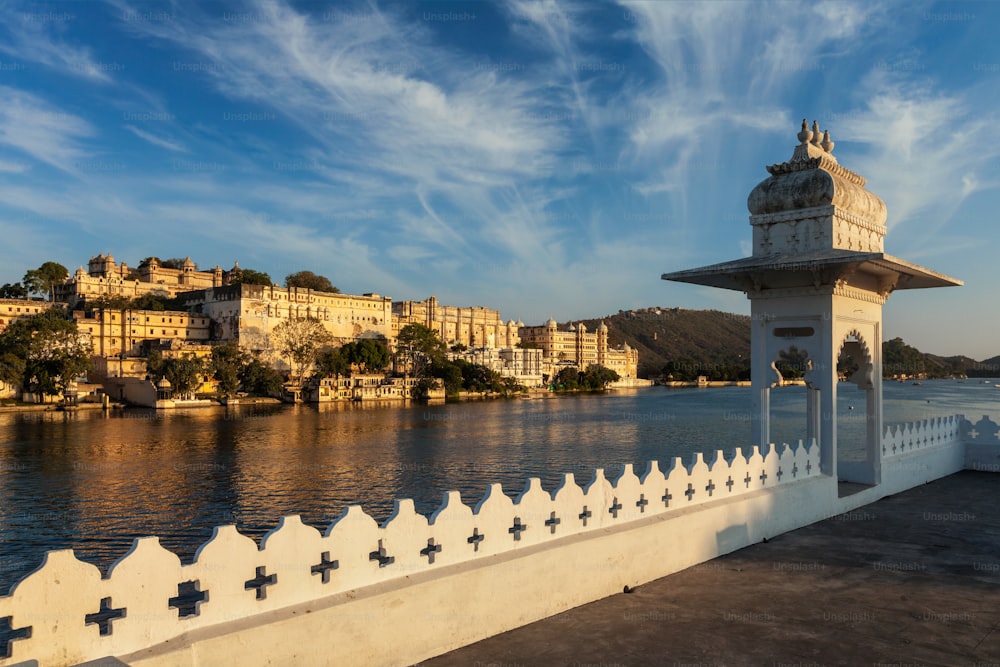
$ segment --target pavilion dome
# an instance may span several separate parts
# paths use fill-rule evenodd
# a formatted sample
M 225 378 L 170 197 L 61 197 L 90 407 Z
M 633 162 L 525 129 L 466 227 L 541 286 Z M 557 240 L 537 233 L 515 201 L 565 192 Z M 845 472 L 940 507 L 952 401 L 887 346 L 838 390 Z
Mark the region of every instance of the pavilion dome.
M 834 144 L 829 138 L 829 130 L 821 134 L 817 122 L 813 122 L 813 129 L 809 130 L 804 119 L 802 129 L 797 135 L 801 143 L 795 149 L 792 157 L 788 162 L 767 166 L 771 176 L 758 184 L 748 196 L 747 205 L 751 215 L 776 214 L 833 205 L 842 212 L 858 217 L 871 224 L 884 225 L 887 215 L 885 203 L 877 196 L 865 188 L 866 179 L 839 164 L 832 153 Z

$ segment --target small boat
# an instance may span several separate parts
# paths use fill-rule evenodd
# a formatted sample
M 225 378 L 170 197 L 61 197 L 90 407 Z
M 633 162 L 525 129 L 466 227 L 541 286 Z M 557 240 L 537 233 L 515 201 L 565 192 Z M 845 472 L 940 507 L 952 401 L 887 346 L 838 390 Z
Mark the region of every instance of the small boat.
M 916 382 L 912 382 L 913 386 L 922 386 L 923 383 L 918 381 Z

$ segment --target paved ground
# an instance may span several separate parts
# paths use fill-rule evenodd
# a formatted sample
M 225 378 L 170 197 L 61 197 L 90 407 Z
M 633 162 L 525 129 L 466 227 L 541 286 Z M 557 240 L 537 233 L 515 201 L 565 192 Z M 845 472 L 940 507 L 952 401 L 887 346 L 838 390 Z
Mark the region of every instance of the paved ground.
M 422 663 L 428 667 L 601 666 L 665 665 L 669 666 L 764 665 L 774 666 L 837 665 L 905 666 L 928 665 L 1000 667 L 1000 474 L 966 471 L 885 499 L 859 510 L 798 530 L 620 594 L 492 638 Z

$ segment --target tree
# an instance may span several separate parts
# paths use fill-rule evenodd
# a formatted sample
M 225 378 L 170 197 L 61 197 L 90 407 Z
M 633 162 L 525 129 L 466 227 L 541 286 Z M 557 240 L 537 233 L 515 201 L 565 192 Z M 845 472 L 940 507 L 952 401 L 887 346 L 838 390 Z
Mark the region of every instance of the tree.
M 269 396 L 277 394 L 281 391 L 284 380 L 283 376 L 276 370 L 258 359 L 251 359 L 243 368 L 240 374 L 240 383 L 244 390 L 251 394 L 261 396 Z
M 68 276 L 68 270 L 62 265 L 51 261 L 43 263 L 38 269 L 28 270 L 22 280 L 23 285 L 29 293 L 48 295 L 50 301 L 54 299 L 54 286 L 63 283 Z
M 565 367 L 557 373 L 554 380 L 554 384 L 556 388 L 571 391 L 575 390 L 579 388 L 579 372 L 577 368 L 573 367 Z
M 7 283 L 0 287 L 0 298 L 15 299 L 26 299 L 29 293 L 21 283 Z
M 320 321 L 313 318 L 285 320 L 275 327 L 272 333 L 278 351 L 281 356 L 289 359 L 292 378 L 300 380 L 306 368 L 314 362 L 318 351 L 332 342 L 332 337 Z M 299 366 L 299 374 L 295 373 L 295 366 Z
M 453 396 L 457 396 L 464 385 L 462 367 L 462 363 L 467 364 L 467 362 L 461 361 L 449 361 L 443 358 L 431 362 L 428 368 L 428 375 L 441 380 L 445 389 L 446 395 Z
M 338 293 L 341 291 L 332 284 L 330 280 L 324 276 L 315 274 L 311 271 L 300 271 L 286 276 L 285 281 L 286 287 L 304 288 L 331 293 Z
M 49 310 L 39 314 L 14 320 L 0 335 L 0 378 L 11 384 L 20 384 L 23 391 L 48 395 L 57 395 L 67 388 L 68 384 L 85 373 L 91 366 L 91 349 L 87 341 L 78 331 L 76 323 L 58 310 Z
M 383 339 L 377 338 L 363 338 L 347 344 L 343 347 L 347 361 L 358 366 L 362 372 L 375 372 L 385 369 L 390 363 L 390 354 L 387 345 Z
M 324 347 L 318 353 L 316 357 L 314 377 L 318 378 L 333 377 L 338 377 L 350 374 L 350 363 L 348 360 L 343 347 Z
M 397 337 L 397 357 L 412 370 L 413 374 L 419 376 L 425 376 L 428 365 L 433 361 L 443 359 L 447 348 L 445 343 L 440 339 L 435 331 L 421 324 L 408 324 L 401 329 Z
M 261 285 L 268 286 L 272 285 L 272 280 L 268 273 L 264 272 L 260 272 L 252 269 L 240 269 L 236 275 L 230 277 L 229 285 L 236 285 L 242 284 L 253 285 Z
M 159 262 L 161 268 L 179 270 L 183 268 L 186 258 L 169 258 Z M 198 270 L 195 264 L 195 270 Z
M 151 350 L 147 358 L 147 369 L 155 383 L 164 378 L 169 381 L 174 395 L 181 398 L 190 398 L 201 384 L 201 377 L 205 370 L 205 362 L 191 354 L 180 357 L 173 357 L 165 358 L 159 350 Z
M 150 292 L 142 295 L 133 299 L 128 303 L 127 307 L 136 310 L 143 310 L 162 311 L 166 309 L 166 299 Z
M 607 388 L 607 385 L 620 379 L 620 377 L 616 372 L 601 365 L 594 364 L 588 366 L 582 375 L 581 384 L 587 389 L 595 391 L 602 391 Z
M 240 377 L 247 360 L 246 355 L 235 341 L 230 341 L 212 348 L 211 369 L 214 377 L 217 381 L 219 390 L 224 396 L 229 397 L 235 395 L 240 385 Z

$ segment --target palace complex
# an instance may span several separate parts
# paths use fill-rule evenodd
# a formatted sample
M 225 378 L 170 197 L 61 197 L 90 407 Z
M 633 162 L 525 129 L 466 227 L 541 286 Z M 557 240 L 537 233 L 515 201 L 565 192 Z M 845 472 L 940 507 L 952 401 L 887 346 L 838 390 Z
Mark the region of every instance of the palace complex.
M 638 351 L 630 347 L 625 343 L 619 348 L 612 348 L 609 344 L 607 327 L 602 321 L 594 333 L 588 333 L 586 326 L 582 322 L 578 325 L 569 324 L 566 331 L 560 331 L 555 320 L 550 318 L 545 325 L 532 327 L 521 327 L 520 333 L 523 344 L 540 348 L 543 352 L 543 372 L 547 375 L 552 376 L 565 366 L 574 366 L 581 369 L 593 364 L 601 365 L 614 371 L 622 378 L 637 378 Z
M 99 376 L 145 376 L 144 358 L 153 347 L 167 355 L 193 352 L 203 357 L 215 342 L 236 341 L 243 350 L 280 369 L 288 367 L 272 337 L 276 327 L 285 321 L 310 319 L 321 323 L 335 346 L 365 338 L 383 338 L 393 350 L 400 330 L 410 324 L 419 324 L 435 330 L 451 351 L 449 356 L 480 364 L 529 386 L 539 386 L 565 366 L 576 366 L 582 370 L 593 363 L 605 366 L 627 379 L 636 377 L 638 353 L 626 345 L 617 349 L 609 345 L 607 327 L 602 323 L 594 334 L 581 324 L 560 332 L 554 319 L 539 327 L 528 327 L 518 320 L 503 321 L 498 311 L 480 306 L 460 307 L 441 305 L 434 295 L 423 301 L 398 301 L 379 294 L 348 295 L 302 288 L 234 283 L 241 271 L 237 261 L 231 270 L 200 271 L 188 256 L 178 268 L 166 268 L 153 256 L 133 268 L 107 254 L 99 254 L 54 288 L 55 303 L 31 299 L 0 299 L 0 331 L 13 320 L 55 307 L 69 310 L 92 346 Z M 105 298 L 133 299 L 147 295 L 175 299 L 183 310 L 142 310 L 108 304 Z

